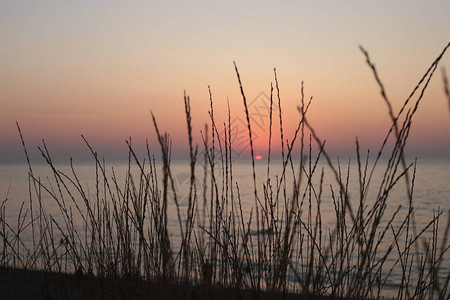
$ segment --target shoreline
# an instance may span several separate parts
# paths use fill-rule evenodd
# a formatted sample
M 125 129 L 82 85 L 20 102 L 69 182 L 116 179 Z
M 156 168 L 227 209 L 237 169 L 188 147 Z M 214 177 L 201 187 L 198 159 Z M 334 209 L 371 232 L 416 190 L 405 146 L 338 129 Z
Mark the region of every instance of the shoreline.
M 189 284 L 177 283 L 167 281 L 145 280 L 136 277 L 124 278 L 102 278 L 94 276 L 60 273 L 38 270 L 31 270 L 9 267 L 0 267 L 0 290 L 2 299 L 40 299 L 44 298 L 51 299 L 120 299 L 175 299 L 179 300 L 184 299 L 264 299 L 268 300 L 283 299 L 297 299 L 301 300 L 316 299 L 350 299 L 327 296 L 317 296 L 297 294 L 290 292 L 286 293 L 265 291 L 257 291 L 216 286 L 198 285 L 194 286 Z

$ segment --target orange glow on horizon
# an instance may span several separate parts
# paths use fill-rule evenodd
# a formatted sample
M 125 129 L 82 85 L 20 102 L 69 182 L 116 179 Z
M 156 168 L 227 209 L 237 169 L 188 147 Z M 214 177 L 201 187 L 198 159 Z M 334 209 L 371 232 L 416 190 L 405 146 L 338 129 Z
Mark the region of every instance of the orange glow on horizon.
M 43 138 L 57 151 L 65 155 L 67 146 L 78 143 L 82 134 L 98 148 L 116 151 L 131 136 L 134 145 L 145 145 L 147 140 L 152 151 L 158 153 L 159 145 L 152 119 L 153 112 L 161 134 L 170 134 L 174 156 L 183 157 L 188 148 L 186 117 L 183 97 L 185 92 L 190 98 L 193 143 L 202 149 L 206 138 L 210 144 L 213 136 L 220 137 L 223 149 L 226 135 L 230 129 L 232 154 L 251 159 L 249 139 L 252 139 L 254 152 L 268 157 L 269 151 L 277 155 L 295 139 L 295 147 L 299 146 L 300 134 L 295 134 L 302 116 L 296 107 L 314 97 L 307 111 L 307 120 L 328 149 L 354 153 L 356 136 L 363 147 L 372 149 L 380 146 L 391 125 L 389 114 L 373 75 L 357 45 L 363 45 L 372 57 L 396 114 L 425 71 L 446 45 L 450 20 L 446 13 L 450 7 L 450 2 L 425 7 L 397 2 L 391 6 L 388 14 L 378 2 L 342 5 L 332 2 L 293 2 L 282 5 L 267 0 L 245 7 L 256 13 L 236 13 L 232 0 L 211 6 L 188 3 L 153 2 L 143 5 L 118 4 L 110 7 L 96 4 L 87 9 L 74 3 L 63 5 L 48 4 L 24 7 L 6 1 L 1 7 L 6 12 L 0 31 L 2 37 L 0 79 L 2 118 L 0 122 L 0 161 L 10 162 L 12 156 L 22 159 L 21 145 L 15 123 L 19 122 L 28 143 L 38 145 Z M 414 120 L 408 146 L 423 154 L 426 145 L 450 156 L 449 115 L 440 75 L 437 71 L 429 85 Z M 248 110 L 246 115 L 233 61 L 238 68 Z M 450 53 L 446 52 L 439 65 L 450 67 Z M 212 131 L 210 109 L 213 116 L 217 132 Z M 225 26 L 232 16 L 234 26 Z M 309 142 L 309 132 L 305 129 L 304 138 Z M 396 41 L 387 47 L 385 41 Z M 274 76 L 274 66 L 277 73 L 277 85 Z

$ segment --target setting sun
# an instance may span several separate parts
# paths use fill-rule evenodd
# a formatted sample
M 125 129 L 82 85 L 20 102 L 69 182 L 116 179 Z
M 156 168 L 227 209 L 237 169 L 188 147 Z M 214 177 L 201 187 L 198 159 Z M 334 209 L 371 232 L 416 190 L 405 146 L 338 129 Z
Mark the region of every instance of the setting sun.
M 255 158 L 257 160 L 261 160 L 264 158 L 260 155 L 256 155 Z

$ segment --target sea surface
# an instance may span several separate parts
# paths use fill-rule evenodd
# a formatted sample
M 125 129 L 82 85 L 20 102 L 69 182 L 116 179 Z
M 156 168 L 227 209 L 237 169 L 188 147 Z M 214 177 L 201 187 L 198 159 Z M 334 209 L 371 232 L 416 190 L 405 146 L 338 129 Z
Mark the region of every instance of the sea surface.
M 450 205 L 450 159 L 418 159 L 416 165 L 411 167 L 409 174 L 410 186 L 413 186 L 413 206 L 417 232 L 426 229 L 420 238 L 428 242 L 432 237 L 432 227 L 427 227 L 433 218 L 442 213 L 437 227 L 438 237 L 437 243 L 439 249 L 444 238 L 444 229 L 449 217 Z M 18 165 L 0 165 L 0 201 L 4 201 L 6 220 L 13 225 L 17 223 L 18 216 L 28 213 L 30 194 L 29 168 L 25 163 Z M 326 162 L 319 162 L 311 179 L 318 193 L 321 189 L 322 199 L 320 210 L 324 228 L 335 226 L 336 213 L 332 195 L 340 192 L 335 175 Z M 248 219 L 255 204 L 252 164 L 250 160 L 238 160 L 233 162 L 233 190 L 236 196 L 239 187 L 243 215 Z M 385 213 L 384 225 L 398 209 L 398 213 L 392 225 L 394 230 L 400 226 L 405 218 L 409 205 L 405 180 L 402 176 L 389 195 Z M 360 188 L 357 160 L 341 160 L 339 161 L 340 175 L 348 190 L 349 199 L 355 214 L 360 196 Z M 179 204 L 181 208 L 186 207 L 190 183 L 190 168 L 188 162 L 174 160 L 170 165 Z M 273 190 L 276 191 L 276 182 L 282 177 L 282 161 L 272 161 L 269 170 L 265 159 L 255 161 L 256 188 L 258 197 L 263 198 L 264 184 L 267 184 L 267 175 L 271 179 Z M 73 167 L 80 182 L 92 195 L 96 189 L 96 169 L 93 163 L 78 163 Z M 375 199 L 387 165 L 387 161 L 380 161 L 375 169 L 367 198 L 367 206 L 370 207 Z M 35 164 L 32 169 L 34 178 L 38 178 L 50 190 L 57 191 L 52 170 L 47 164 Z M 115 176 L 119 185 L 125 178 L 129 168 L 128 163 L 106 163 L 105 167 L 107 177 Z M 286 169 L 286 192 L 288 196 L 292 194 L 294 177 L 298 180 L 299 173 L 298 162 L 293 161 L 292 166 L 288 165 Z M 169 225 L 174 244 L 179 243 L 178 222 L 173 200 L 169 209 Z M 43 202 L 46 212 L 58 220 L 60 209 L 57 203 L 43 191 Z M 199 164 L 196 168 L 196 189 L 199 199 L 202 195 L 204 184 L 203 180 L 204 168 Z M 392 296 L 399 283 L 395 281 L 400 277 L 401 267 L 396 267 L 385 286 L 386 290 L 392 289 Z M 441 267 L 441 278 L 446 277 L 450 271 L 450 254 L 446 252 Z M 225 182 L 221 174 L 230 171 L 221 167 L 221 162 L 217 160 L 215 168 L 216 181 L 221 184 Z M 73 179 L 72 169 L 69 164 L 57 164 L 56 168 Z M 156 169 L 160 180 L 163 173 L 161 164 L 156 163 Z M 208 166 L 207 193 L 210 193 L 210 175 L 211 171 Z M 132 171 L 138 179 L 139 170 L 136 166 L 132 166 Z M 317 212 L 317 204 L 312 204 L 312 216 Z M 311 192 L 301 185 L 300 192 L 302 194 Z M 303 172 L 301 182 L 305 182 L 308 178 Z M 369 161 L 367 179 L 373 161 Z M 308 206 L 306 203 L 304 213 L 306 219 Z M 304 167 L 309 171 L 309 161 Z M 337 172 L 338 161 L 334 162 Z M 379 248 L 388 247 L 387 243 Z M 314 168 L 314 160 L 310 168 Z M 414 159 L 407 162 L 414 163 Z M 28 236 L 24 232 L 25 240 Z

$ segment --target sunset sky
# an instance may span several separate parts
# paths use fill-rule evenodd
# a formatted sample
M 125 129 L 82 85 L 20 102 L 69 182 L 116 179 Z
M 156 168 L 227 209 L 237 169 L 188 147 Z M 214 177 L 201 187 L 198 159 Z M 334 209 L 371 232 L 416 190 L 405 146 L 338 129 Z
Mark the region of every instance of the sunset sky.
M 187 144 L 183 99 L 184 89 L 191 99 L 195 142 L 202 145 L 200 131 L 208 121 L 209 99 L 208 84 L 213 94 L 215 119 L 220 129 L 227 118 L 227 98 L 230 102 L 232 119 L 236 125 L 244 119 L 242 102 L 233 63 L 237 64 L 249 103 L 256 100 L 250 108 L 260 113 L 254 116 L 254 123 L 256 151 L 264 156 L 266 152 L 268 116 L 263 114 L 273 77 L 273 67 L 277 69 L 282 103 L 285 138 L 291 139 L 299 118 L 300 88 L 303 80 L 306 98 L 314 96 L 309 117 L 317 132 L 327 143 L 330 150 L 341 155 L 353 151 L 356 135 L 364 148 L 377 149 L 390 125 L 387 110 L 372 74 L 358 46 L 366 48 L 375 64 L 396 112 L 422 76 L 450 40 L 450 0 L 431 1 L 117 1 L 0 1 L 0 106 L 0 163 L 24 162 L 16 121 L 20 124 L 26 142 L 33 157 L 38 157 L 36 148 L 43 138 L 55 158 L 84 160 L 89 154 L 80 136 L 84 135 L 98 152 L 111 160 L 126 159 L 126 139 L 132 136 L 133 144 L 142 149 L 147 138 L 154 152 L 159 150 L 151 120 L 151 110 L 156 117 L 160 130 L 172 134 L 175 156 L 182 156 Z M 443 91 L 442 76 L 439 67 L 428 89 L 414 121 L 408 146 L 409 154 L 436 157 L 450 157 L 450 114 Z M 446 53 L 440 65 L 450 74 L 450 53 Z

